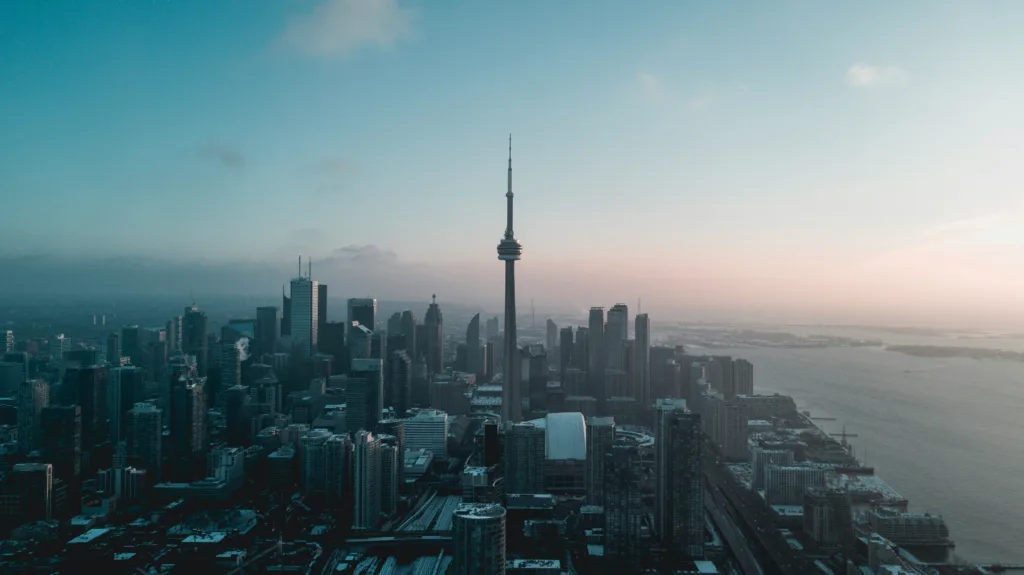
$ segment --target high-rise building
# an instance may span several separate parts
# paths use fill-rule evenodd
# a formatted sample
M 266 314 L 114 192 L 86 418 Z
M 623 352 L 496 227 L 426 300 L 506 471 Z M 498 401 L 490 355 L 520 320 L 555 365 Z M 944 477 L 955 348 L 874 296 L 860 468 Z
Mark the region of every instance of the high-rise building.
M 183 320 L 183 316 L 176 316 L 167 322 L 165 328 L 168 351 L 171 356 L 182 353 L 182 340 Z M 122 341 L 122 354 L 124 354 L 124 344 Z
M 126 422 L 125 418 L 126 414 L 136 403 L 144 400 L 146 392 L 145 387 L 145 371 L 133 366 L 124 366 L 110 369 L 108 373 L 107 390 L 107 409 L 109 420 L 109 435 L 112 446 L 125 439 Z
M 424 324 L 426 337 L 425 341 L 426 345 L 425 356 L 429 373 L 442 373 L 444 369 L 443 328 L 443 315 L 439 306 L 436 301 L 436 294 L 434 294 L 425 316 Z
M 656 405 L 655 443 L 655 527 L 666 549 L 677 557 L 702 558 L 704 547 L 703 435 L 700 415 L 687 410 L 683 400 L 659 399 Z
M 90 462 L 89 458 L 98 446 L 107 442 L 109 429 L 107 421 L 108 417 L 107 392 L 108 374 L 106 366 L 91 365 L 70 368 L 66 370 L 62 385 L 63 405 L 79 405 L 81 409 L 81 438 L 84 462 Z M 86 470 L 92 471 L 91 467 Z
M 406 350 L 398 350 L 390 353 L 386 373 L 385 397 L 384 406 L 394 408 L 399 417 L 403 417 L 412 405 L 412 362 Z
M 282 314 L 280 326 L 280 336 L 291 336 L 291 320 L 292 312 L 291 299 L 285 292 L 285 287 L 283 284 L 282 289 Z
M 522 493 L 531 494 L 544 492 L 545 466 L 545 450 L 546 438 L 545 429 L 531 421 L 517 423 L 505 423 L 504 445 L 505 487 L 506 493 Z
M 381 453 L 381 510 L 384 515 L 389 517 L 397 512 L 399 499 L 399 485 L 404 470 L 399 468 L 399 464 L 402 459 L 399 455 L 400 445 L 398 439 L 394 436 L 383 434 L 376 435 L 381 443 L 380 449 Z
M 405 339 L 406 348 L 409 352 L 410 356 L 414 361 L 419 358 L 417 342 L 417 325 L 415 315 L 411 310 L 403 310 L 400 321 L 400 331 Z
M 5 483 L 7 492 L 20 498 L 21 520 L 27 522 L 50 520 L 52 516 L 53 474 L 53 466 L 48 463 L 19 463 L 14 465 Z
M 119 335 L 115 332 L 108 334 L 106 345 L 106 363 L 114 367 L 120 366 L 121 351 Z
M 18 444 L 20 453 L 28 453 L 41 447 L 41 411 L 49 405 L 49 384 L 44 380 L 38 379 L 36 380 L 24 380 L 19 387 L 18 394 Z
M 262 307 L 258 307 L 256 311 L 255 340 L 254 345 L 256 353 L 261 355 L 274 352 L 276 342 L 280 337 L 281 321 L 281 317 L 279 309 L 273 306 L 266 306 Z
M 395 419 L 387 419 L 378 423 L 378 433 L 389 436 L 394 438 L 397 446 L 397 456 L 398 460 L 396 464 L 399 471 L 399 478 L 398 489 L 400 493 L 403 489 L 402 476 L 404 472 L 404 455 L 407 448 L 405 437 L 405 420 Z
M 151 483 L 159 482 L 161 478 L 162 458 L 162 411 L 150 403 L 138 402 L 125 414 L 126 424 L 126 439 L 127 455 L 133 467 L 137 467 L 146 471 L 147 481 Z
M 547 411 L 547 355 L 543 345 L 536 344 L 523 348 L 520 353 L 521 362 L 520 369 L 521 384 L 523 389 L 522 395 L 526 400 L 522 402 L 525 410 L 538 417 Z
M 318 325 L 321 326 L 327 322 L 328 292 L 328 285 L 323 283 L 318 283 Z
M 347 319 L 348 331 L 347 338 L 356 335 L 354 332 L 353 322 L 357 322 L 371 331 L 376 331 L 377 300 L 374 298 L 351 298 L 347 300 Z
M 15 336 L 13 330 L 3 330 L 4 339 L 4 353 L 13 352 L 15 348 Z
M 335 434 L 328 439 L 325 446 L 326 452 L 326 465 L 325 498 L 328 508 L 337 509 L 349 500 L 348 493 L 350 486 L 350 478 L 352 473 L 353 443 L 347 434 Z
M 356 433 L 354 437 L 354 471 L 353 475 L 354 507 L 353 529 L 362 530 L 374 529 L 380 521 L 381 511 L 381 444 L 379 439 L 371 432 L 363 430 Z
M 571 326 L 562 327 L 559 334 L 559 372 L 563 381 L 565 372 L 573 366 L 574 338 L 573 330 Z
M 305 358 L 311 357 L 316 349 L 318 340 L 318 321 L 319 317 L 318 298 L 318 282 L 308 277 L 296 277 L 291 280 L 290 288 L 291 292 L 291 326 L 290 333 L 292 340 L 292 346 L 297 347 L 300 355 Z
M 611 449 L 614 444 L 615 434 L 614 419 L 610 417 L 591 417 L 586 420 L 587 456 L 584 479 L 584 483 L 588 504 L 601 506 L 605 505 L 605 456 Z
M 558 327 L 552 319 L 548 318 L 546 322 L 546 332 L 545 347 L 548 353 L 553 353 L 559 340 L 558 339 Z
M 644 313 L 636 315 L 635 322 L 635 337 L 633 359 L 633 372 L 635 376 L 635 385 L 636 399 L 642 407 L 647 408 L 652 400 L 651 392 L 650 341 L 650 323 L 648 314 Z
M 588 342 L 589 353 L 587 370 L 589 377 L 589 386 L 598 401 L 599 410 L 604 410 L 604 403 L 607 398 L 604 394 L 604 373 L 607 362 L 607 358 L 605 342 L 605 328 L 604 309 L 600 307 L 590 307 L 588 322 Z
M 635 560 L 639 558 L 641 535 L 644 515 L 640 490 L 641 474 L 640 468 L 641 462 L 637 447 L 633 445 L 617 444 L 603 454 L 604 462 L 605 508 L 605 556 Z
M 403 420 L 405 448 L 415 451 L 423 449 L 431 451 L 437 459 L 447 458 L 447 439 L 449 428 L 448 414 L 443 411 L 432 409 L 421 409 L 410 417 Z
M 463 503 L 455 509 L 452 520 L 452 531 L 454 547 L 454 556 L 451 570 L 454 575 L 502 575 L 506 574 L 506 510 L 498 504 L 474 503 Z
M 608 311 L 604 342 L 606 347 L 607 361 L 606 367 L 614 369 L 623 369 L 623 348 L 628 338 L 628 308 L 626 304 L 617 303 Z
M 402 314 L 399 312 L 395 312 L 388 318 L 386 326 L 386 330 L 389 335 L 393 335 L 401 333 L 401 320 Z
M 250 433 L 252 412 L 250 400 L 249 387 L 241 385 L 236 385 L 225 389 L 224 396 L 227 443 L 233 446 L 247 446 L 250 442 Z
M 514 236 L 513 221 L 513 209 L 511 139 L 510 135 L 507 183 L 507 224 L 504 236 L 497 247 L 498 259 L 505 263 L 505 292 L 503 362 L 503 390 L 502 419 L 507 422 L 517 422 L 522 420 L 521 387 L 519 373 L 519 352 L 516 322 L 515 261 L 521 259 L 522 245 Z
M 40 414 L 42 437 L 41 443 L 43 460 L 52 464 L 54 475 L 73 488 L 77 489 L 81 475 L 82 425 L 81 408 L 75 404 L 68 406 L 50 406 L 43 408 Z
M 590 366 L 590 354 L 589 327 L 579 326 L 576 329 L 572 356 L 571 361 L 571 367 L 576 368 L 586 373 Z
M 0 362 L 0 393 L 7 397 L 13 396 L 18 392 L 21 382 L 25 381 L 25 365 L 20 363 L 10 362 Z
M 482 370 L 482 352 L 480 332 L 480 314 L 478 313 L 473 316 L 467 327 L 466 336 L 466 371 L 475 374 L 480 374 Z
M 170 412 L 171 470 L 174 475 L 173 480 L 188 482 L 201 478 L 204 470 L 207 447 L 207 422 L 205 385 L 206 377 L 194 377 L 184 374 L 174 379 L 173 371 L 170 382 Z
M 185 308 L 182 323 L 181 346 L 184 354 L 195 356 L 199 376 L 205 376 L 209 367 L 209 356 L 207 332 L 208 325 L 207 316 L 194 303 L 190 306 Z
M 346 421 L 349 431 L 354 434 L 360 431 L 373 431 L 381 419 L 384 407 L 383 373 L 383 362 L 378 359 L 358 358 L 352 360 L 352 366 L 346 388 Z
M 500 326 L 499 318 L 496 316 L 486 320 L 484 332 L 484 337 L 487 341 L 491 341 L 499 334 Z
M 753 367 L 752 363 L 745 359 L 740 358 L 733 361 L 733 374 L 734 380 L 733 391 L 735 395 L 753 395 Z
M 300 487 L 304 495 L 322 494 L 326 491 L 327 477 L 327 442 L 332 437 L 332 433 L 325 429 L 312 429 L 303 436 L 299 442 Z

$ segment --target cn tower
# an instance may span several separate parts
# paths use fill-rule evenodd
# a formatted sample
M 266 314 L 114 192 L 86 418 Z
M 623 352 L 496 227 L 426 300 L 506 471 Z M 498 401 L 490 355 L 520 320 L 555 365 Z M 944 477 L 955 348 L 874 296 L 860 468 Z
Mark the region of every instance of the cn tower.
M 515 261 L 521 259 L 522 245 L 514 238 L 513 223 L 513 206 L 511 148 L 511 136 L 510 134 L 507 185 L 507 224 L 504 236 L 497 247 L 498 259 L 505 262 L 505 287 L 503 369 L 502 422 L 517 422 L 522 420 L 522 413 L 519 351 L 517 342 L 515 284 Z

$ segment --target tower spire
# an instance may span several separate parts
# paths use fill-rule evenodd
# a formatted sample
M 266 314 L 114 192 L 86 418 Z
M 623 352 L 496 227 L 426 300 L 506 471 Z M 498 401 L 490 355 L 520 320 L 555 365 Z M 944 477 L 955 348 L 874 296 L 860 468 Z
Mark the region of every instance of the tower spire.
M 514 238 L 513 223 L 513 201 L 514 195 L 512 189 L 512 168 L 511 145 L 511 135 L 510 133 L 509 140 L 508 172 L 507 175 L 507 191 L 506 195 L 507 201 L 507 226 L 505 236 L 507 238 Z

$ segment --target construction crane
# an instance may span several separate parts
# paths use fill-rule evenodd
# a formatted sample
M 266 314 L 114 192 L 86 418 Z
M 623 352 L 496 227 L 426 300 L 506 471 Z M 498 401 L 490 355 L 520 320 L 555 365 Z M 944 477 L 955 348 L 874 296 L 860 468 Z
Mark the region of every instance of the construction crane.
M 847 438 L 855 437 L 859 437 L 859 434 L 851 433 L 846 433 L 846 426 L 844 425 L 840 434 L 834 434 L 830 433 L 829 435 L 833 437 L 839 437 L 841 440 L 841 445 L 848 446 Z

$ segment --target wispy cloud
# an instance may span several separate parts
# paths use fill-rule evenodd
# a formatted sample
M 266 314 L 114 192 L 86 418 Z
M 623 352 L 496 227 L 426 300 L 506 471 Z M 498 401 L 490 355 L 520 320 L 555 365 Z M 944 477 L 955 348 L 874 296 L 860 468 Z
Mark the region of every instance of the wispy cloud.
M 636 81 L 644 96 L 653 100 L 659 101 L 665 98 L 666 92 L 663 82 L 658 76 L 648 72 L 639 72 L 636 77 Z
M 863 63 L 857 63 L 849 67 L 845 76 L 847 84 L 852 87 L 861 88 L 869 88 L 887 85 L 895 85 L 904 84 L 909 81 L 909 74 L 902 67 L 887 65 L 882 66 Z
M 691 111 L 698 111 L 707 107 L 715 100 L 711 94 L 704 94 L 704 95 L 692 98 L 686 101 L 685 104 L 686 108 Z
M 387 48 L 412 36 L 416 12 L 412 9 L 402 7 L 397 0 L 326 0 L 321 2 L 310 12 L 293 17 L 279 39 L 280 43 L 286 47 L 314 56 L 342 56 L 350 53 L 365 45 Z
M 210 143 L 200 149 L 198 153 L 200 157 L 215 161 L 226 167 L 233 168 L 239 168 L 245 165 L 246 161 L 245 157 L 237 150 L 223 143 Z
M 352 162 L 345 158 L 341 157 L 328 157 L 302 166 L 302 171 L 331 176 L 337 176 L 344 175 L 350 172 L 354 169 Z

